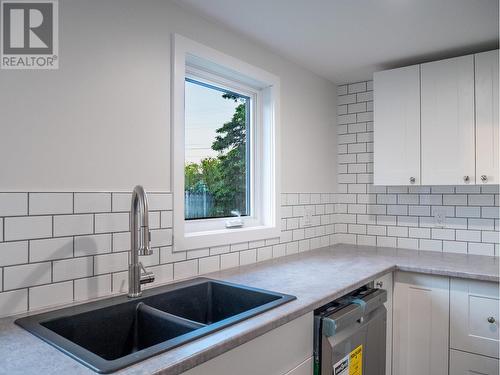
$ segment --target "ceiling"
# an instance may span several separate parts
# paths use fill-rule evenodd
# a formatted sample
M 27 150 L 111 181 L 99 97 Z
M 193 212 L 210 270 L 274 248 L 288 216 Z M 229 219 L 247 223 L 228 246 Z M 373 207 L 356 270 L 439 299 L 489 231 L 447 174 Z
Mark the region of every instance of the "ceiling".
M 491 49 L 498 48 L 499 22 L 499 0 L 205 0 L 177 0 L 181 5 L 265 45 L 291 60 L 336 83 L 353 82 L 371 78 L 374 71 Z

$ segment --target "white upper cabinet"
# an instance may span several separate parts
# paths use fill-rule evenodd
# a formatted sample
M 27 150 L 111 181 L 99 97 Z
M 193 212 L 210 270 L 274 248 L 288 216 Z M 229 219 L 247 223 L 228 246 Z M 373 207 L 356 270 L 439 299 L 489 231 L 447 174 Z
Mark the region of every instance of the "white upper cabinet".
M 397 185 L 420 184 L 420 65 L 415 65 L 402 68 L 379 72 L 374 74 L 374 185 Z
M 499 50 L 475 54 L 475 92 L 476 114 L 476 184 L 482 184 L 486 183 L 493 184 L 499 184 L 499 178 L 500 159 L 499 150 Z
M 499 50 L 486 52 L 374 73 L 374 184 L 379 185 L 441 185 L 500 184 L 499 79 Z
M 470 55 L 461 57 L 421 64 L 421 125 L 422 185 L 455 185 L 475 183 L 475 151 L 474 102 L 474 55 Z

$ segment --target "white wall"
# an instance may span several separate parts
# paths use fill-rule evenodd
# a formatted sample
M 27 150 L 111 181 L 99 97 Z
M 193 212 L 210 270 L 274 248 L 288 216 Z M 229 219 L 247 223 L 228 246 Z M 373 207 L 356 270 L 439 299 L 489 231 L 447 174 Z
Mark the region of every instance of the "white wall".
M 335 86 L 330 83 L 228 30 L 189 13 L 169 1 L 109 0 L 66 0 L 60 3 L 60 68 L 56 71 L 0 71 L 0 191 L 130 191 L 134 184 L 141 183 L 149 190 L 170 191 L 170 40 L 172 32 L 177 32 L 274 73 L 281 77 L 282 97 L 282 191 L 287 192 L 332 192 L 336 183 Z

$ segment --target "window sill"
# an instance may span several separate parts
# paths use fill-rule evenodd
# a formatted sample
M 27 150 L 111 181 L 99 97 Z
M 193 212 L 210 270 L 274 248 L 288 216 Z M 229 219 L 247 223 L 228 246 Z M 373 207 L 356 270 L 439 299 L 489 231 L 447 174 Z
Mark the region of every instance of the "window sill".
M 174 247 L 174 251 L 182 251 L 198 249 L 225 245 L 253 241 L 280 237 L 280 229 L 276 227 L 266 226 L 261 225 L 230 229 L 225 228 L 223 229 L 187 233 L 181 238 L 175 239 Z

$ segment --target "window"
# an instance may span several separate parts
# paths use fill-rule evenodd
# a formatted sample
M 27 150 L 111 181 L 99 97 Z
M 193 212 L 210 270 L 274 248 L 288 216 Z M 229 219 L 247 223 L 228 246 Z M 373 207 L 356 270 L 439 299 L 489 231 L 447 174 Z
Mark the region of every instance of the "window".
M 172 73 L 173 82 L 172 99 L 172 169 L 174 202 L 173 239 L 173 250 L 177 251 L 209 247 L 276 237 L 280 235 L 279 195 L 279 79 L 274 75 L 203 45 L 175 34 L 173 40 L 174 47 Z
M 236 216 L 249 216 L 251 212 L 251 175 L 250 171 L 251 153 L 250 141 L 251 123 L 251 100 L 249 96 L 204 82 L 191 76 L 185 79 L 185 138 L 184 207 L 186 220 L 195 220 Z

